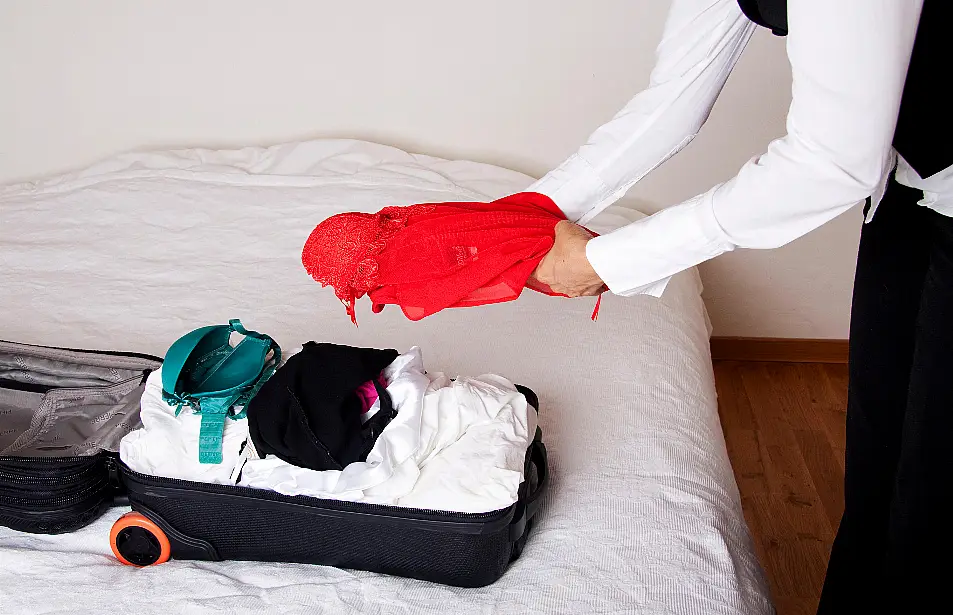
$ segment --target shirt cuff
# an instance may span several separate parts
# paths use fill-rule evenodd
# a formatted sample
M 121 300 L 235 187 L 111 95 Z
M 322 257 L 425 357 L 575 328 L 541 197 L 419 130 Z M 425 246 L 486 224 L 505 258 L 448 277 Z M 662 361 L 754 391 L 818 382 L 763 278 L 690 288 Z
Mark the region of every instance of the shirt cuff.
M 641 287 L 629 290 L 624 296 L 646 295 L 658 298 L 662 296 L 669 283 L 672 278 L 670 276 L 665 278 Z
M 610 191 L 589 163 L 575 153 L 560 165 L 526 190 L 530 192 L 536 192 L 550 197 L 563 212 L 570 221 L 580 221 L 594 205 L 602 201 Z
M 714 189 L 679 205 L 674 206 L 608 234 L 593 238 L 587 244 L 587 257 L 596 272 L 614 294 L 625 296 L 644 294 L 659 296 L 671 276 L 734 248 L 715 218 L 712 203 Z

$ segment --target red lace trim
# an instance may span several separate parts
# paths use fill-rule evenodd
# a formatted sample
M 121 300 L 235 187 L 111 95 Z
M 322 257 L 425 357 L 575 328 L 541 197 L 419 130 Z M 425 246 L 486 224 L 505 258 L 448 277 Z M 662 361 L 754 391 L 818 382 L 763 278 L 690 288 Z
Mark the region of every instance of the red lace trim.
M 337 297 L 343 303 L 352 322 L 357 325 L 355 307 L 356 301 L 377 287 L 378 263 L 376 259 L 385 249 L 388 241 L 405 228 L 410 217 L 431 212 L 435 207 L 429 203 L 404 207 L 386 207 L 376 214 L 351 213 L 332 216 L 317 226 L 309 238 L 304 248 L 303 261 L 309 274 L 324 287 L 333 286 Z

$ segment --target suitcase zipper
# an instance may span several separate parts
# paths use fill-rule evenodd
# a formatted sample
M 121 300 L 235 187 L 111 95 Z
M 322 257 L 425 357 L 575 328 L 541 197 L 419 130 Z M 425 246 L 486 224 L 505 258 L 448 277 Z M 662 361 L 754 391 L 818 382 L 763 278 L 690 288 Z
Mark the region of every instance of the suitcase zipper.
M 88 499 L 91 494 L 102 491 L 104 487 L 108 487 L 108 481 L 102 480 L 94 484 L 88 486 L 84 486 L 82 489 L 68 495 L 64 495 L 59 491 L 30 491 L 28 497 L 20 497 L 4 495 L 0 501 L 5 505 L 12 503 L 17 504 L 23 504 L 31 508 L 40 503 L 47 504 L 68 505 L 77 501 Z M 0 493 L 5 491 L 9 493 L 10 490 L 0 488 Z
M 44 457 L 40 458 L 32 457 L 0 457 L 0 484 L 5 479 L 15 482 L 39 484 L 52 483 L 63 484 L 68 487 L 70 483 L 78 481 L 97 471 L 100 461 L 98 456 L 86 457 Z
M 58 476 L 65 471 L 72 471 L 79 472 L 96 465 L 99 460 L 99 455 L 89 455 L 87 456 L 41 457 L 0 456 L 0 471 L 19 472 L 31 472 L 35 471 L 50 472 Z M 35 466 L 48 466 L 56 466 L 50 469 Z
M 322 508 L 348 512 L 380 514 L 384 513 L 392 517 L 440 521 L 455 521 L 481 523 L 495 520 L 506 516 L 515 504 L 503 509 L 481 513 L 469 513 L 410 508 L 376 504 L 325 499 L 307 496 L 291 496 L 272 491 L 237 485 L 225 485 L 198 482 L 174 478 L 157 477 L 139 473 L 123 465 L 122 474 L 148 486 L 163 487 L 176 487 L 225 495 L 243 495 L 261 499 L 311 504 L 317 508 Z
M 144 353 L 127 352 L 119 351 L 108 351 L 83 349 L 64 347 L 48 346 L 36 344 L 31 344 L 19 342 L 13 342 L 6 340 L 0 340 L 0 343 L 4 343 L 15 344 L 37 348 L 45 348 L 90 354 L 97 354 L 109 356 L 136 358 L 150 360 L 161 364 L 164 358 Z
M 11 497 L 5 494 L 0 499 L 0 514 L 18 519 L 28 524 L 42 523 L 73 522 L 82 517 L 84 513 L 92 508 L 100 506 L 108 500 L 110 489 L 108 482 L 102 481 L 68 495 L 57 494 L 46 497 Z
M 68 506 L 77 502 L 89 500 L 94 493 L 101 493 L 110 486 L 109 479 L 103 470 L 101 458 L 93 456 L 75 458 L 18 458 L 8 457 L 0 460 L 0 505 L 8 510 L 20 508 L 29 513 L 38 506 L 46 508 L 53 505 Z M 64 462 L 73 466 L 63 467 Z
M 30 475 L 22 472 L 10 471 L 0 465 L 0 485 L 7 482 L 19 483 L 31 485 L 60 485 L 65 488 L 69 486 L 73 483 L 80 482 L 88 477 L 95 469 L 94 465 L 86 467 L 77 472 L 64 475 L 62 472 L 56 472 L 46 476 L 42 476 Z

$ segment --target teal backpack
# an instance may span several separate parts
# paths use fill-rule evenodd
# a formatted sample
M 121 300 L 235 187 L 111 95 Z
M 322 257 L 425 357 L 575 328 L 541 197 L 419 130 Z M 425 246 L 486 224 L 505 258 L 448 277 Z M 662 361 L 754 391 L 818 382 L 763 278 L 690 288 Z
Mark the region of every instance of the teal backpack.
M 199 438 L 199 463 L 213 464 L 222 462 L 222 441 L 226 418 L 235 419 L 245 418 L 245 410 L 236 413 L 233 406 L 245 406 L 277 369 L 281 356 L 280 347 L 270 336 L 246 330 L 238 319 L 233 319 L 226 325 L 208 326 L 197 329 L 180 338 L 169 348 L 162 366 L 163 400 L 176 407 L 176 415 L 187 405 L 202 416 Z M 233 332 L 245 337 L 233 348 L 228 341 Z

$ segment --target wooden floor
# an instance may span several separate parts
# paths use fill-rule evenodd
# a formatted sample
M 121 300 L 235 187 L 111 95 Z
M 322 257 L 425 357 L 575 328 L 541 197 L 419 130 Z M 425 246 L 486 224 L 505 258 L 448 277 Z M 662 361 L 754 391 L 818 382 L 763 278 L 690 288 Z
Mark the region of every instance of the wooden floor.
M 843 508 L 843 484 L 847 366 L 831 364 L 797 364 L 715 361 L 715 371 L 721 419 L 734 472 L 740 489 L 745 515 L 754 538 L 758 554 L 766 570 L 779 615 L 815 614 L 831 545 Z

